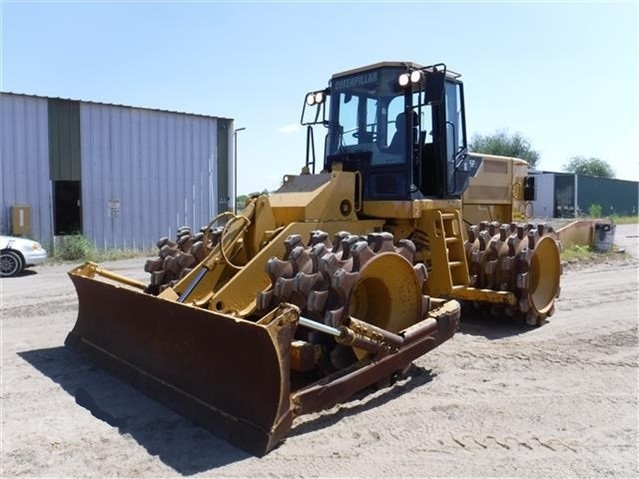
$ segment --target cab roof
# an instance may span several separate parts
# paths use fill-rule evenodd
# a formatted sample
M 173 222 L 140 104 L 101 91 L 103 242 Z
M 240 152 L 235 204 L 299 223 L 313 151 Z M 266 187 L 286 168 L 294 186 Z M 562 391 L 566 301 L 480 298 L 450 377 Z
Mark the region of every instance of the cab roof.
M 407 70 L 420 69 L 425 68 L 424 66 L 413 62 L 387 61 L 380 62 L 337 73 L 333 74 L 332 79 L 338 78 L 351 75 L 357 73 L 373 70 L 384 67 L 404 68 Z M 446 76 L 453 79 L 458 79 L 462 75 L 446 69 Z

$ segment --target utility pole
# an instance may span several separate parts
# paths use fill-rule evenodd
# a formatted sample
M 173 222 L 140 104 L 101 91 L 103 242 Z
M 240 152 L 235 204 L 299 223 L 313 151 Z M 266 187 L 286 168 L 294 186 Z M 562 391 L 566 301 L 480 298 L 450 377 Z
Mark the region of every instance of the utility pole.
M 245 126 L 240 128 L 234 129 L 234 187 L 234 214 L 237 214 L 237 199 L 238 195 L 237 188 L 237 175 L 238 167 L 237 156 L 238 158 L 237 151 L 237 133 L 246 130 Z

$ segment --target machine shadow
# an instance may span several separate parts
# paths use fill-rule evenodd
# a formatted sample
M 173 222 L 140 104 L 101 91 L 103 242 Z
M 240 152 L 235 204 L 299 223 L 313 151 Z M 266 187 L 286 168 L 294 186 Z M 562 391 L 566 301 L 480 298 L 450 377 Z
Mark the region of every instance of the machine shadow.
M 515 336 L 527 333 L 535 329 L 527 324 L 522 320 L 500 317 L 496 317 L 490 314 L 488 310 L 477 310 L 471 307 L 465 307 L 463 311 L 462 318 L 459 328 L 459 333 L 477 336 L 481 336 L 487 339 L 492 340 Z
M 293 427 L 288 437 L 294 437 L 335 425 L 343 419 L 380 406 L 408 393 L 414 389 L 430 382 L 436 377 L 436 373 L 411 363 L 407 372 L 393 385 L 384 389 L 381 393 L 376 395 L 375 387 L 370 387 L 356 394 L 346 402 L 340 403 L 339 410 L 324 414 Z
M 60 347 L 19 352 L 18 355 L 59 385 L 75 399 L 78 404 L 91 412 L 93 416 L 117 428 L 120 434 L 128 434 L 153 456 L 157 456 L 161 461 L 181 474 L 187 476 L 203 472 L 253 457 L 179 415 L 160 403 L 148 397 L 66 348 Z
M 128 434 L 152 456 L 157 456 L 161 461 L 181 474 L 187 476 L 204 472 L 253 457 L 179 415 L 160 403 L 148 397 L 65 347 L 59 347 L 21 352 L 17 354 L 43 374 L 61 386 L 81 406 L 90 411 L 93 416 L 117 429 L 120 434 Z M 392 386 L 377 390 L 371 387 L 362 391 L 340 405 L 339 410 L 316 417 L 293 427 L 288 437 L 298 436 L 334 425 L 345 418 L 377 407 L 432 381 L 436 375 L 425 368 L 411 365 L 405 374 Z

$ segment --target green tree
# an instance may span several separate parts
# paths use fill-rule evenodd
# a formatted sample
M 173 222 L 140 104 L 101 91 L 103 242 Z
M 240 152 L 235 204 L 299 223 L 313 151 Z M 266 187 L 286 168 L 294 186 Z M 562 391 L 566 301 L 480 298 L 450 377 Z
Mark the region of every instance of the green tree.
M 539 159 L 539 152 L 533 149 L 530 141 L 519 132 L 511 134 L 506 131 L 501 130 L 489 135 L 474 134 L 469 146 L 469 150 L 478 153 L 498 155 L 518 158 L 527 161 L 531 167 L 535 167 Z
M 238 209 L 240 209 L 244 208 L 248 199 L 248 195 L 240 195 L 236 197 L 236 204 L 238 207 Z
M 567 164 L 563 166 L 564 171 L 575 174 L 606 178 L 614 178 L 615 174 L 613 168 L 605 161 L 595 157 L 573 156 Z

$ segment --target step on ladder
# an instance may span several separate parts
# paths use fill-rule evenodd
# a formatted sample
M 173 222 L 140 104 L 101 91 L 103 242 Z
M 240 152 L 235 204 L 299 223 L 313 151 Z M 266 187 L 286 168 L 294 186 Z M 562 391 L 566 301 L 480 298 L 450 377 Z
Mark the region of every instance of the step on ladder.
M 464 289 L 468 286 L 468 272 L 462 235 L 460 215 L 458 211 L 444 213 L 439 210 L 435 217 L 435 228 L 437 232 L 437 238 L 441 242 L 440 246 L 446 251 L 446 256 L 448 264 L 450 284 L 450 291 L 452 292 Z

